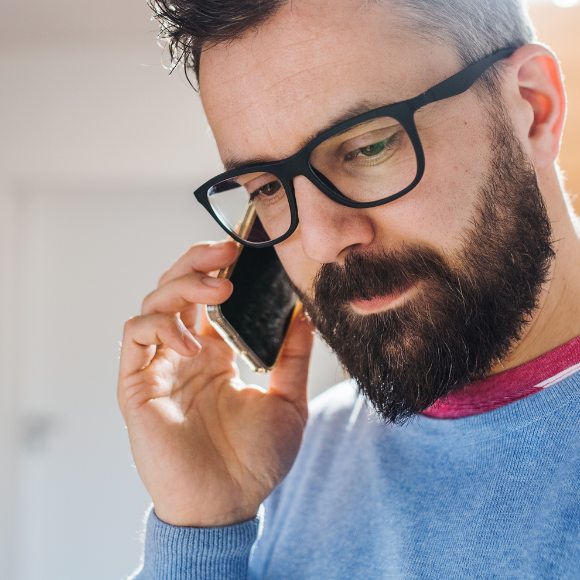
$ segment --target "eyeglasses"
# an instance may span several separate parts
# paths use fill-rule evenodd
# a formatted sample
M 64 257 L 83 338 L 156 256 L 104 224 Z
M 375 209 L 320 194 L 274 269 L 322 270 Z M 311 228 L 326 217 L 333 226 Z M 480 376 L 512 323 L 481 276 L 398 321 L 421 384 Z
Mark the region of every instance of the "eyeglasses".
M 255 247 L 268 247 L 287 239 L 298 227 L 298 212 L 293 183 L 294 177 L 306 176 L 318 189 L 335 202 L 351 208 L 371 208 L 394 201 L 411 191 L 421 180 L 425 167 L 425 157 L 414 119 L 416 111 L 428 104 L 459 95 L 467 91 L 485 71 L 497 62 L 512 55 L 515 49 L 507 48 L 476 62 L 412 99 L 381 107 L 356 116 L 329 129 L 311 141 L 297 153 L 286 159 L 237 169 L 223 173 L 207 182 L 195 191 L 195 196 L 226 232 L 243 245 Z M 248 227 L 248 215 L 253 217 Z

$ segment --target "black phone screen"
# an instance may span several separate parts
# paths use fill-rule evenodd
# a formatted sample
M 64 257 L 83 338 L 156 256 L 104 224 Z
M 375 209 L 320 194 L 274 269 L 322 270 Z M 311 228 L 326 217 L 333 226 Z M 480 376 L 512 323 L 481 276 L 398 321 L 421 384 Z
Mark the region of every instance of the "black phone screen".
M 251 349 L 267 367 L 273 366 L 281 348 L 297 299 L 286 273 L 273 247 L 265 248 L 243 247 L 230 278 L 234 288 L 231 297 L 221 305 L 222 315 Z

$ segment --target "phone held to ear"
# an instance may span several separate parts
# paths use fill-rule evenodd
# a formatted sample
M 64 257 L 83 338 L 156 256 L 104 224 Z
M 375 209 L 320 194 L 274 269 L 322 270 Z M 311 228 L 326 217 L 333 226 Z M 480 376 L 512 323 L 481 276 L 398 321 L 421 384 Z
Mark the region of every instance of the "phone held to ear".
M 253 248 L 239 245 L 238 259 L 229 267 L 219 271 L 218 278 L 229 278 L 233 285 L 233 292 L 229 299 L 220 305 L 205 306 L 208 318 L 213 326 L 222 337 L 255 372 L 264 373 L 273 370 L 279 358 L 287 331 L 294 316 L 300 311 L 301 305 L 291 285 L 288 277 L 273 247 L 263 248 Z M 254 228 L 262 228 L 253 208 L 249 207 L 239 229 L 247 232 Z

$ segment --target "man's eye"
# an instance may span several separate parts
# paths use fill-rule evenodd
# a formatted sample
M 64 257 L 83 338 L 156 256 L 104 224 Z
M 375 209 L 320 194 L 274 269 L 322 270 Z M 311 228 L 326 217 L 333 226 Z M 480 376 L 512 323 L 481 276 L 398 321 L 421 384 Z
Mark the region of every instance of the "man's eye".
M 259 196 L 264 196 L 269 197 L 273 195 L 280 190 L 281 186 L 280 181 L 273 181 L 268 183 L 254 191 L 251 195 L 251 200 Z
M 381 153 L 385 148 L 387 144 L 387 139 L 382 141 L 378 142 L 359 149 L 358 150 L 363 156 L 370 157 L 375 156 Z
M 378 158 L 381 154 L 385 154 L 388 149 L 394 145 L 395 137 L 390 137 L 390 138 L 381 140 L 381 141 L 353 150 L 345 156 L 345 161 L 351 161 L 357 159 L 369 159 Z

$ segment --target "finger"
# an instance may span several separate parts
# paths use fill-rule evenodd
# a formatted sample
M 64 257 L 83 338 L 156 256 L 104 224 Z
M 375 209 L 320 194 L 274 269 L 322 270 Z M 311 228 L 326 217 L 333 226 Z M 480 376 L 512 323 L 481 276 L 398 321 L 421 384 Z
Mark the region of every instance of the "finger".
M 201 272 L 211 272 L 225 268 L 233 263 L 237 256 L 239 250 L 237 244 L 230 240 L 214 243 L 207 242 L 195 245 L 176 261 L 161 277 L 158 284 L 159 287 L 174 279 L 196 271 Z
M 301 311 L 294 319 L 287 335 L 279 361 L 271 376 L 269 391 L 294 402 L 307 403 L 307 388 L 309 361 L 314 339 L 314 330 L 311 323 Z
M 201 305 L 195 304 L 180 312 L 180 317 L 183 323 L 187 329 L 194 334 L 197 332 L 197 324 Z
M 169 281 L 146 297 L 142 306 L 142 315 L 157 313 L 173 313 L 180 312 L 190 307 L 194 304 L 219 304 L 225 301 L 230 295 L 233 289 L 232 283 L 224 278 L 215 278 L 202 273 L 194 272 Z
M 182 356 L 191 357 L 197 355 L 202 347 L 185 327 L 177 315 L 157 314 L 135 317 L 126 322 L 121 350 L 120 373 L 122 379 L 146 367 L 154 357 L 157 346 L 163 345 L 172 349 Z

